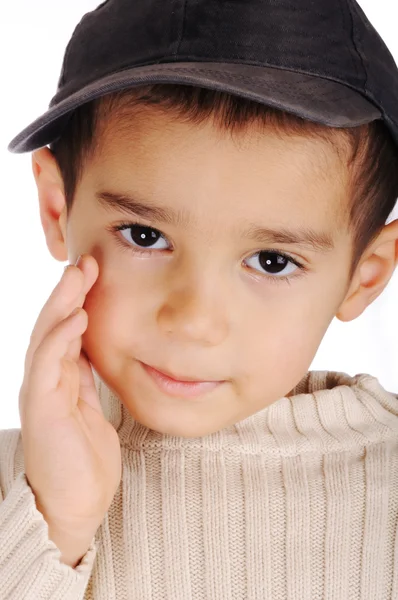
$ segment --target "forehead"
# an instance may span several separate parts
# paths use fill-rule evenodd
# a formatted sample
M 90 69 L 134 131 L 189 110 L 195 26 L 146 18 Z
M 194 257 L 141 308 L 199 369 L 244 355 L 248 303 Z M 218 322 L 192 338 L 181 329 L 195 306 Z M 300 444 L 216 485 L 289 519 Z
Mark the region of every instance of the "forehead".
M 347 200 L 348 172 L 344 165 L 344 154 L 338 146 L 320 137 L 311 137 L 277 131 L 269 127 L 251 126 L 233 134 L 220 128 L 209 120 L 196 124 L 180 118 L 176 114 L 145 107 L 136 112 L 132 110 L 107 118 L 98 132 L 100 141 L 92 164 L 103 188 L 110 177 L 120 182 L 126 192 L 132 185 L 146 196 L 169 203 L 171 194 L 174 202 L 183 197 L 190 198 L 208 193 L 220 199 L 220 193 L 228 195 L 230 209 L 244 208 L 249 211 L 261 205 L 266 213 L 272 205 L 280 217 L 284 207 L 288 207 L 292 215 L 311 217 L 309 211 L 335 221 L 345 222 L 343 214 Z M 213 203 L 213 211 L 218 206 Z M 191 206 L 199 205 L 191 202 Z

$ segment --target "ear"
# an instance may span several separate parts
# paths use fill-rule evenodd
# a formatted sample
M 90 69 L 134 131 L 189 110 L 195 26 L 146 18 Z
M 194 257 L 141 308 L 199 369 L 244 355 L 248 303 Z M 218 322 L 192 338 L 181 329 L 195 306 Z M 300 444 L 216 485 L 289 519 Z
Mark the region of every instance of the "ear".
M 66 202 L 62 177 L 54 155 L 48 147 L 44 147 L 32 153 L 32 168 L 38 191 L 41 223 L 45 234 L 47 246 L 50 252 L 54 258 L 60 261 L 68 261 L 68 253 L 66 241 L 66 233 L 67 215 Z
M 345 298 L 340 306 L 336 316 L 340 321 L 350 321 L 361 315 L 364 311 L 382 292 L 389 282 L 394 272 L 398 262 L 398 219 L 386 225 L 376 239 L 364 254 L 357 268 Z

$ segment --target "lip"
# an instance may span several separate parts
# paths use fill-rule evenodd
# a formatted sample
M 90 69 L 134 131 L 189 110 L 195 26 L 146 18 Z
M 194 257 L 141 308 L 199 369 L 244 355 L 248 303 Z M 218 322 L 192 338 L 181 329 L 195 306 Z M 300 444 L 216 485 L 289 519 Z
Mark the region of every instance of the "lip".
M 170 379 L 178 382 L 195 383 L 201 383 L 218 382 L 220 381 L 212 380 L 200 380 L 196 378 L 185 377 L 183 376 L 175 375 L 166 370 L 161 370 L 154 366 L 148 365 L 144 363 L 141 363 L 144 365 L 166 377 Z
M 142 367 L 149 376 L 157 385 L 161 390 L 171 396 L 184 397 L 195 397 L 200 396 L 213 390 L 217 387 L 221 385 L 224 381 L 206 381 L 178 380 L 161 371 L 142 362 L 141 363 Z

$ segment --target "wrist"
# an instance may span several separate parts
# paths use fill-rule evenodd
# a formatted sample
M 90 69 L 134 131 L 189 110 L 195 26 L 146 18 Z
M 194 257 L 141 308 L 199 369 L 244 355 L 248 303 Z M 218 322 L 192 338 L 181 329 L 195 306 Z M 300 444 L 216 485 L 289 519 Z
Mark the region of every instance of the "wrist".
M 88 550 L 96 531 L 82 531 L 76 532 L 73 530 L 67 530 L 48 524 L 48 538 L 54 543 L 61 553 L 61 562 L 74 568 L 78 565 Z

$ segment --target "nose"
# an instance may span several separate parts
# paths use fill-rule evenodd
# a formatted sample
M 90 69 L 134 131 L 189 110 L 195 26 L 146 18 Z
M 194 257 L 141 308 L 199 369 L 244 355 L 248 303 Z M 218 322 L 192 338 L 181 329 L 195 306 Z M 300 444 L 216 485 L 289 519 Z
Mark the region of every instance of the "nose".
M 178 341 L 198 343 L 207 346 L 213 346 L 220 345 L 228 334 L 228 321 L 226 307 L 227 293 L 221 284 L 219 274 L 205 270 L 199 275 L 184 276 L 181 272 L 178 277 L 169 277 L 167 283 L 168 288 L 166 298 L 158 312 L 158 325 L 162 332 Z

